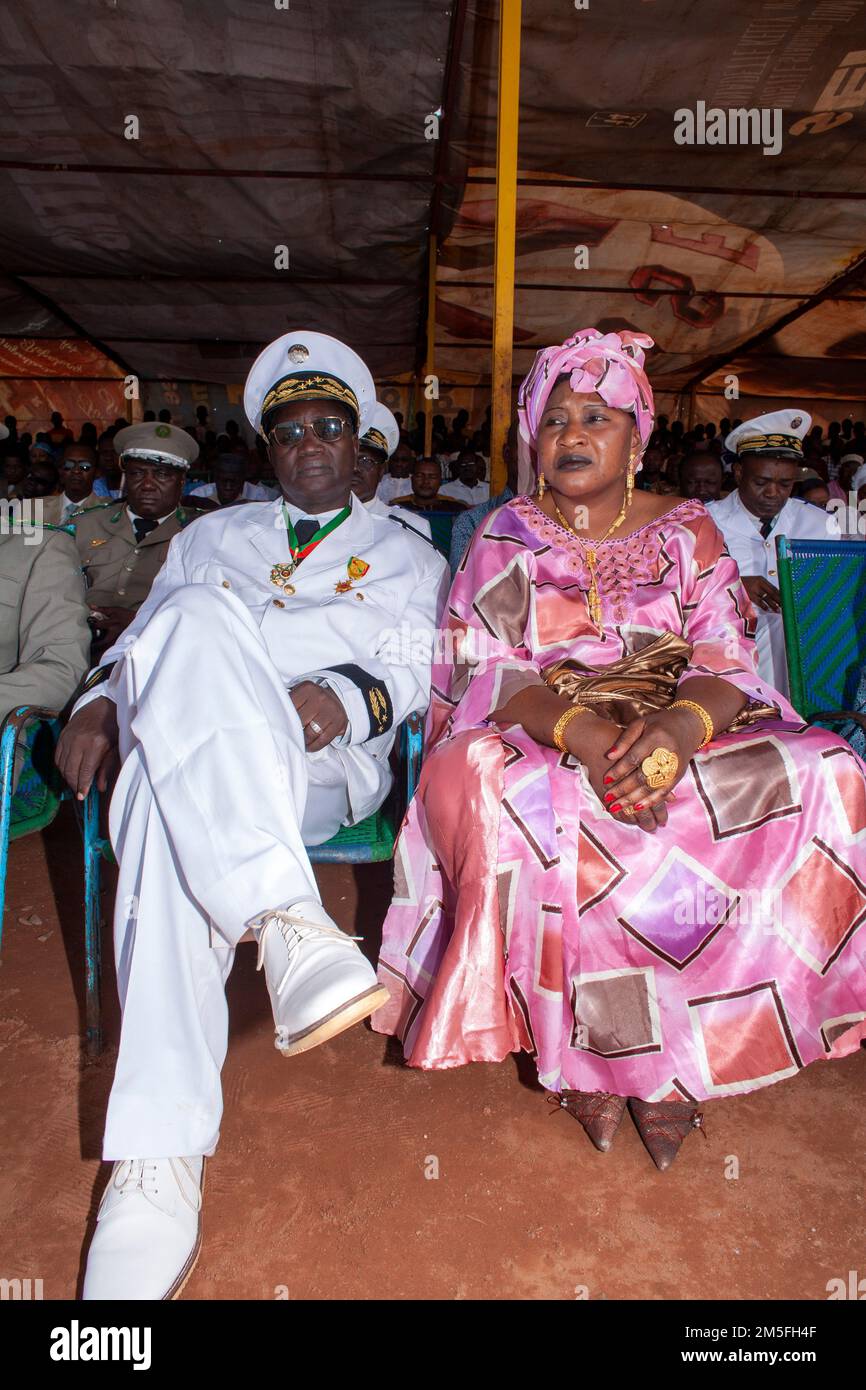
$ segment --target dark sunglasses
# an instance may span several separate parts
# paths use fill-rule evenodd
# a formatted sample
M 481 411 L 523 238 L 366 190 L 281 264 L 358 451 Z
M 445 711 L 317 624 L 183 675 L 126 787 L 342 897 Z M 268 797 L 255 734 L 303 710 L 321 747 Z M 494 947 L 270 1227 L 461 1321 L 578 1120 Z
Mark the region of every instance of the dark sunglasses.
M 341 417 L 320 417 L 315 419 L 308 425 L 298 421 L 291 421 L 275 425 L 268 434 L 269 443 L 282 448 L 294 446 L 300 443 L 303 438 L 307 428 L 311 428 L 317 437 L 324 442 L 334 442 L 342 436 L 345 430 L 351 430 L 349 423 Z

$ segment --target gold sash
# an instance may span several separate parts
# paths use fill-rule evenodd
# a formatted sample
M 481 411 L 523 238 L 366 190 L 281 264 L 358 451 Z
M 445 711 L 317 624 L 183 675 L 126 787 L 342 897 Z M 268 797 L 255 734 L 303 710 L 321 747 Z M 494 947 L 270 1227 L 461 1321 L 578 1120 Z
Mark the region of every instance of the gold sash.
M 561 661 L 548 668 L 544 675 L 545 683 L 558 694 L 587 707 L 622 726 L 637 718 L 670 705 L 677 696 L 678 682 L 690 659 L 692 647 L 684 638 L 672 633 L 664 633 L 645 647 L 597 670 L 572 660 Z M 732 730 L 766 719 L 782 717 L 778 706 L 749 701 L 728 727 Z

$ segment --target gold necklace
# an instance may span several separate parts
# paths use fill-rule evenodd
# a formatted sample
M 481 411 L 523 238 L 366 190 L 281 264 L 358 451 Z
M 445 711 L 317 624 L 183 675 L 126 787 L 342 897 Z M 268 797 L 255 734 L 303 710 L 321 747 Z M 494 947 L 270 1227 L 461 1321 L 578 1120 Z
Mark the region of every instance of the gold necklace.
M 561 524 L 579 540 L 584 550 L 590 574 L 590 586 L 588 596 L 588 604 L 591 621 L 601 631 L 601 604 L 598 588 L 596 570 L 598 556 L 597 547 L 609 538 L 612 534 L 625 520 L 631 504 L 633 488 L 633 473 L 629 470 L 623 502 L 619 513 L 611 525 L 598 540 L 588 544 L 579 536 L 574 527 L 566 518 L 552 498 L 555 512 Z

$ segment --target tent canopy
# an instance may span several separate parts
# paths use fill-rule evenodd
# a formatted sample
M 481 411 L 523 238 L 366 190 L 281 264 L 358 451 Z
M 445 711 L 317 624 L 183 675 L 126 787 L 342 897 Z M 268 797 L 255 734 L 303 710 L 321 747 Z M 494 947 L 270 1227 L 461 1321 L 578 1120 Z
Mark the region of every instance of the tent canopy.
M 355 345 L 380 381 L 422 369 L 425 345 L 429 232 L 437 234 L 436 372 L 483 382 L 489 373 L 492 329 L 498 7 L 494 0 L 291 1 L 286 9 L 260 0 L 146 0 L 44 0 L 38 7 L 13 0 L 4 14 L 0 108 L 3 120 L 0 315 L 4 375 L 38 373 L 39 345 L 75 340 L 100 352 L 106 376 L 237 384 L 263 343 L 296 325 L 331 332 Z M 862 399 L 866 330 L 866 0 L 609 1 L 588 7 L 523 0 L 514 373 L 523 376 L 536 349 L 584 325 L 631 326 L 654 336 L 650 372 L 662 392 L 721 391 L 733 372 L 743 393 Z M 738 143 L 750 122 L 703 121 L 704 112 L 764 109 L 761 143 Z M 694 143 L 677 143 L 685 112 L 692 112 Z M 697 143 L 722 132 L 729 143 Z

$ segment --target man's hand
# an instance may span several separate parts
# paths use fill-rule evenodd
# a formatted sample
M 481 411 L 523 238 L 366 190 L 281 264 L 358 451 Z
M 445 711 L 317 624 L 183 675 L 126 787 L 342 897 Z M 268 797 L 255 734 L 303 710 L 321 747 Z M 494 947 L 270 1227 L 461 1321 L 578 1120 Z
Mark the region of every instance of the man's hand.
M 304 727 L 306 751 L 317 751 L 326 747 L 346 730 L 348 723 L 346 712 L 341 702 L 333 692 L 310 681 L 304 681 L 292 688 L 289 693 Z
M 94 781 L 100 793 L 107 790 L 119 767 L 117 714 L 114 702 L 103 696 L 90 702 L 70 719 L 59 740 L 56 753 L 56 763 L 62 775 L 79 800 L 84 800 Z
M 119 635 L 132 621 L 135 616 L 135 610 L 111 606 L 92 607 L 89 619 L 91 626 L 102 634 L 112 640 L 107 645 L 112 645 Z
M 756 607 L 765 611 L 781 611 L 780 591 L 762 576 L 741 576 L 742 582 L 752 602 Z

